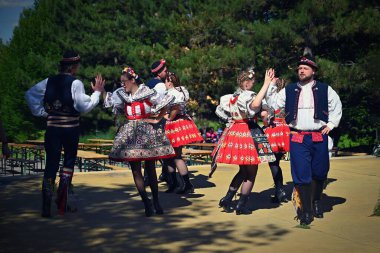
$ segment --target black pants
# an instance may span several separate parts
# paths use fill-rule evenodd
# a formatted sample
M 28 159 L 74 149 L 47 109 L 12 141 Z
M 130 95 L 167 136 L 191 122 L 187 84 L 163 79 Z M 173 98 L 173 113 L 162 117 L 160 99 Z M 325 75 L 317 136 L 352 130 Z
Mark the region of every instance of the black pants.
M 47 127 L 45 135 L 46 166 L 45 167 L 44 178 L 51 178 L 55 180 L 57 172 L 59 168 L 59 164 L 61 156 L 62 148 L 64 149 L 64 162 L 63 166 L 67 168 L 74 169 L 78 146 L 80 130 L 79 127 L 66 128 L 54 127 Z

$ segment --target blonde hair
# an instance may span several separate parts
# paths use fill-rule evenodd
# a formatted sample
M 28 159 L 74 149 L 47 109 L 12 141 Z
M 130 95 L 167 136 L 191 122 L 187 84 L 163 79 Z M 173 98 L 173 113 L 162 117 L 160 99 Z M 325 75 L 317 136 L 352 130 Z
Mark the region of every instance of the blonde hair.
M 255 72 L 251 69 L 246 71 L 241 71 L 238 76 L 237 79 L 237 84 L 238 84 L 240 88 L 244 82 L 245 81 L 250 80 L 254 80 L 255 78 Z

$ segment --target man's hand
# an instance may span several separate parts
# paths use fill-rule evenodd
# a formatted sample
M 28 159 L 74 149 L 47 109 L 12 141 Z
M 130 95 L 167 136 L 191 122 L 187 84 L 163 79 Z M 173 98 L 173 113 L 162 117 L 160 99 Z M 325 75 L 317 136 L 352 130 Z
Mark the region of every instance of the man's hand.
M 330 134 L 328 133 L 332 130 L 327 126 L 325 126 L 325 128 L 320 132 L 324 135 L 325 134 Z
M 105 80 L 103 79 L 101 74 L 98 74 L 95 79 L 95 86 L 91 81 L 91 86 L 94 91 L 104 92 Z

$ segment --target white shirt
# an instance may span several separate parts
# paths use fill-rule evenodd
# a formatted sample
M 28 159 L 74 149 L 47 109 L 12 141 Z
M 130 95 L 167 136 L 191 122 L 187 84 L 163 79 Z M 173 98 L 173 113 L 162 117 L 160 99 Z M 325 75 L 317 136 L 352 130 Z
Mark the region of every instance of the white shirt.
M 338 126 L 342 116 L 342 104 L 338 95 L 329 85 L 328 88 L 328 116 L 329 122 L 325 122 L 321 120 L 314 119 L 314 99 L 313 95 L 312 88 L 314 81 L 304 84 L 302 87 L 299 99 L 297 119 L 290 122 L 289 126 L 296 129 L 303 130 L 317 130 L 326 125 L 332 130 L 333 128 Z M 285 88 L 276 93 L 277 88 L 275 84 L 271 83 L 266 94 L 266 99 L 269 105 L 275 110 L 281 108 L 285 107 L 286 96 Z
M 81 113 L 85 113 L 91 111 L 99 102 L 99 98 L 102 92 L 97 91 L 93 92 L 91 96 L 86 95 L 83 83 L 77 79 L 73 81 L 71 88 L 72 98 L 74 102 L 74 107 L 77 111 Z M 47 117 L 48 113 L 46 112 L 43 104 L 48 78 L 46 78 L 32 87 L 26 92 L 25 97 L 26 101 L 33 115 L 36 116 Z

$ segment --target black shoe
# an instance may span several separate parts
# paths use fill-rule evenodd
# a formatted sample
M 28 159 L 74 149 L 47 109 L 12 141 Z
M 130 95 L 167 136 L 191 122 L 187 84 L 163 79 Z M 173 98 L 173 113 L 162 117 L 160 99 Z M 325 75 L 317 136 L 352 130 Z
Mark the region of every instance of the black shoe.
M 168 172 L 166 178 L 165 176 L 168 185 L 168 189 L 164 192 L 167 193 L 171 193 L 175 191 L 178 186 L 177 178 L 176 176 L 176 172 Z
M 286 193 L 283 188 L 278 188 L 277 190 L 276 188 L 274 199 L 273 197 L 273 202 L 278 203 L 287 203 L 288 201 L 288 199 L 286 197 Z
M 322 209 L 321 205 L 320 200 L 316 200 L 313 202 L 313 206 L 314 216 L 316 218 L 323 218 L 323 216 L 324 218 Z
M 248 206 L 248 195 L 243 195 L 243 193 L 240 197 L 240 198 L 236 207 L 236 215 L 240 215 L 242 214 L 247 215 L 252 213 Z
M 184 184 L 186 185 L 181 189 L 176 192 L 178 194 L 185 194 L 194 193 L 194 186 L 191 184 L 186 184 L 188 185 Z
M 145 210 L 145 215 L 146 217 L 150 217 L 154 215 L 154 211 L 152 203 L 150 199 L 145 199 L 147 200 L 143 201 Z
M 306 213 L 304 212 L 301 217 L 300 221 L 300 225 L 303 226 L 310 225 L 314 219 L 312 214 L 310 213 Z
M 164 214 L 164 213 L 163 209 L 158 201 L 153 201 L 153 203 L 155 211 L 156 214 L 160 215 Z
M 225 212 L 230 213 L 234 211 L 234 207 L 232 203 L 232 200 L 236 193 L 236 191 L 228 190 L 227 194 L 221 199 L 220 199 L 219 203 L 219 207 L 222 207 Z

